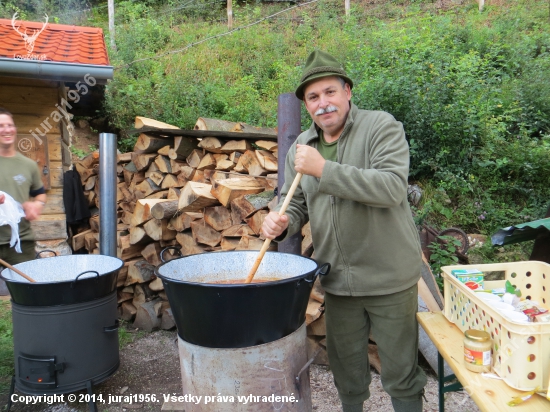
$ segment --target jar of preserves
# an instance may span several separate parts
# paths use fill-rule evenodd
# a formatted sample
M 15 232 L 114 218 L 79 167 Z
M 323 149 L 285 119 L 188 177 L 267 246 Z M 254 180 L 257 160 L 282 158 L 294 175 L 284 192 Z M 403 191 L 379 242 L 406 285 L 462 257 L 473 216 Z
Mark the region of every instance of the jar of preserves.
M 469 329 L 464 334 L 464 360 L 466 368 L 471 371 L 476 373 L 489 372 L 491 367 L 492 359 L 491 353 L 492 341 L 489 333 L 481 330 Z

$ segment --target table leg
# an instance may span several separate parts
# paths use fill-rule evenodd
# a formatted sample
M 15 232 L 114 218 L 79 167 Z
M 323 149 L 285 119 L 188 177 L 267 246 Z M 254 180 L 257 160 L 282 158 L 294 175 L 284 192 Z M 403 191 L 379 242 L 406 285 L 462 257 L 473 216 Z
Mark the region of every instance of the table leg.
M 450 392 L 462 390 L 463 388 L 462 384 L 458 381 L 448 385 L 445 385 L 445 381 L 446 382 L 452 381 L 457 379 L 454 373 L 444 377 L 444 359 L 438 351 L 438 380 L 439 402 L 439 412 L 444 412 L 444 401 L 445 403 L 444 395 L 446 392 Z

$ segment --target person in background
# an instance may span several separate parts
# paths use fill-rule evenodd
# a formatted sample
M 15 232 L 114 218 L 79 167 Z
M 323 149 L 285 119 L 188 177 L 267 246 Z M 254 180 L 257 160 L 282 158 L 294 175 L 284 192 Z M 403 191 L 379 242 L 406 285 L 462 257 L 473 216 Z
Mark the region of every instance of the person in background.
M 37 219 L 41 214 L 46 201 L 46 196 L 38 167 L 34 161 L 16 151 L 17 130 L 11 113 L 0 107 L 0 191 L 8 194 L 18 202 L 22 204 L 26 216 L 19 222 L 19 236 L 21 244 L 22 253 L 17 253 L 14 247 L 10 247 L 11 230 L 9 226 L 0 226 L 0 258 L 13 265 L 30 260 L 35 259 L 35 248 L 34 235 L 30 225 L 30 221 Z M 2 194 L 0 198 L 0 204 L 4 203 L 6 197 Z
M 407 200 L 409 150 L 402 124 L 387 112 L 360 110 L 351 102 L 353 82 L 334 57 L 323 51 L 314 51 L 308 57 L 296 95 L 304 104 L 313 121 L 310 128 L 299 135 L 286 157 L 285 178 L 279 205 L 266 216 L 261 230 L 267 238 L 282 241 L 300 230 L 304 224 L 310 221 L 316 260 L 331 263 L 331 272 L 320 280 L 325 290 L 325 307 L 328 358 L 344 412 L 363 412 L 363 403 L 370 397 L 369 386 L 371 380 L 368 353 L 369 333 L 376 342 L 382 366 L 381 380 L 396 412 L 421 412 L 426 376 L 418 364 L 417 283 L 421 275 L 421 250 L 419 238 Z M 284 216 L 277 213 L 298 171 L 303 176 Z

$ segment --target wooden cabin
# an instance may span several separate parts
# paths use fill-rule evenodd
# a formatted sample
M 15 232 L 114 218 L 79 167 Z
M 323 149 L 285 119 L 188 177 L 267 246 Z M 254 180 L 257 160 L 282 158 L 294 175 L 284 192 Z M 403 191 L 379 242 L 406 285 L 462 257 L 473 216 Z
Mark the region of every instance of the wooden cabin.
M 21 153 L 37 162 L 47 194 L 48 200 L 41 218 L 33 223 L 37 244 L 37 250 L 54 249 L 64 254 L 72 253 L 67 242 L 67 226 L 63 198 L 63 173 L 72 167 L 71 144 L 73 129 L 71 110 L 79 106 L 95 87 L 100 87 L 113 77 L 113 68 L 110 64 L 102 30 L 98 28 L 53 24 L 45 22 L 14 21 L 0 18 L 0 105 L 12 113 L 18 132 L 17 148 Z

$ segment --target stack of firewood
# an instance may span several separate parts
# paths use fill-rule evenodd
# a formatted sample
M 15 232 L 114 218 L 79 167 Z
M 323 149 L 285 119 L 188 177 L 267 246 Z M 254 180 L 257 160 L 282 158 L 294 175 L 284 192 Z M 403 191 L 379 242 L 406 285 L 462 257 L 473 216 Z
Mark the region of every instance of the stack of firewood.
M 118 182 L 117 189 L 118 219 L 117 237 L 118 255 L 125 263 L 118 276 L 118 300 L 120 317 L 143 329 L 172 328 L 174 323 L 161 280 L 154 275 L 154 268 L 161 263 L 160 251 L 169 246 L 178 247 L 165 251 L 165 260 L 183 255 L 222 250 L 259 250 L 263 244 L 260 228 L 271 202 L 277 204 L 274 189 L 277 185 L 277 154 L 276 131 L 272 129 L 261 129 L 262 134 L 271 134 L 264 139 L 254 140 L 242 140 L 207 137 L 200 139 L 185 137 L 160 136 L 146 133 L 140 134 L 132 152 L 119 155 L 117 169 Z M 91 207 L 99 207 L 99 154 L 93 153 L 74 165 L 82 180 L 85 195 Z M 72 236 L 73 250 L 84 248 L 90 253 L 98 253 L 99 231 L 99 215 L 94 215 L 90 220 L 90 229 Z M 207 129 L 209 125 L 225 131 L 259 131 L 246 125 L 201 118 L 195 128 Z M 176 127 L 138 116 L 135 128 L 148 127 L 163 129 Z

